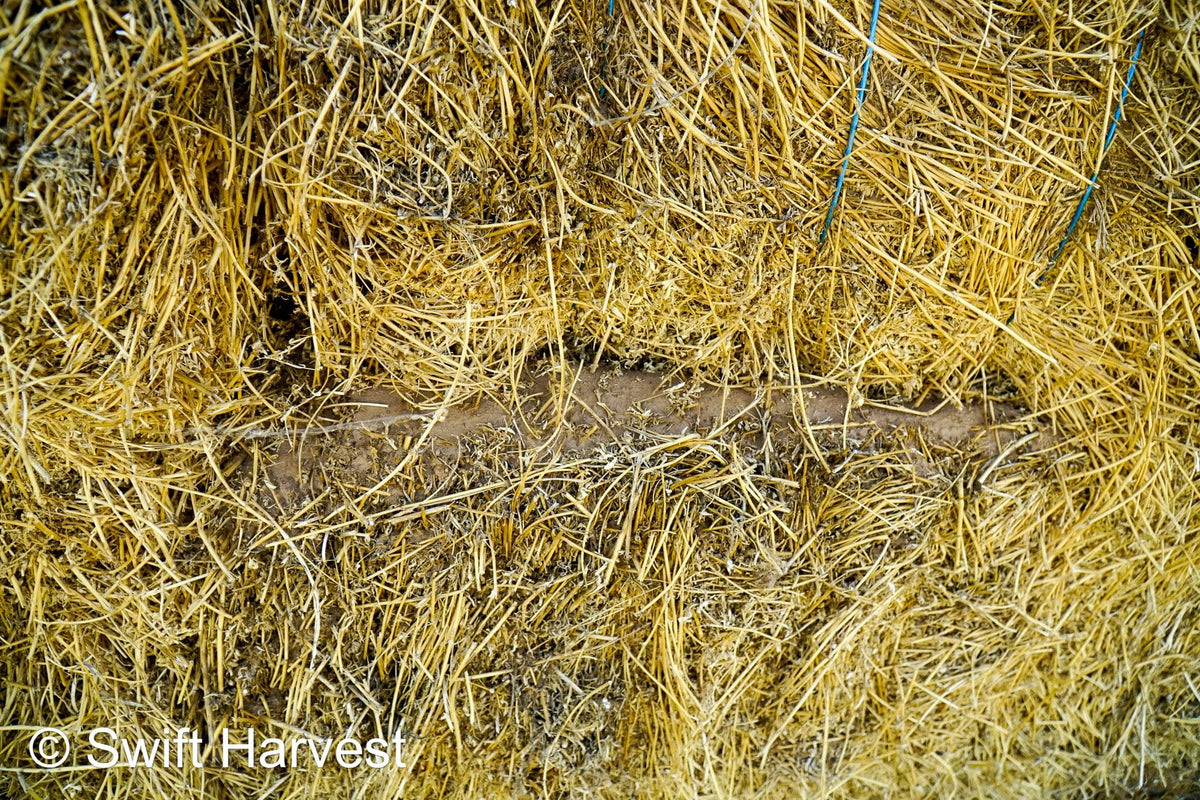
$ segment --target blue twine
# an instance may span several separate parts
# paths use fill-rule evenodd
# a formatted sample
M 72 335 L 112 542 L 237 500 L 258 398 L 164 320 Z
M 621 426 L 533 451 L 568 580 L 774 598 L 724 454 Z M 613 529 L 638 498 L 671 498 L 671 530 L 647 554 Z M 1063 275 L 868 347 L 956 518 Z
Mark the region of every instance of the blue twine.
M 1069 241 L 1079 222 L 1096 186 L 1100 171 L 1100 166 L 1098 166 L 1089 183 L 1077 207 L 1064 236 L 1044 269 L 1035 282 L 1035 286 L 1041 286 Z M 1117 129 L 1142 50 L 1145 32 L 1144 28 L 1139 35 L 1114 116 L 1107 133 L 1100 157 L 1101 167 L 1104 156 L 1111 145 Z M 1010 326 L 1016 315 L 1015 309 L 1004 323 Z
M 607 56 L 606 54 L 601 67 L 600 77 L 602 81 L 604 79 L 607 65 Z M 615 0 L 609 0 L 608 11 L 609 16 L 612 16 L 614 12 L 614 6 Z M 603 98 L 605 95 L 605 87 L 601 86 L 599 89 L 599 97 Z M 607 41 L 605 44 L 605 51 L 607 54 Z
M 869 36 L 869 41 L 858 89 L 856 106 L 852 118 L 847 145 L 835 188 L 835 192 L 826 216 L 823 228 L 819 238 L 819 243 L 823 243 L 829 231 L 834 214 L 839 201 L 847 169 L 852 153 L 861 110 L 865 97 L 870 64 L 873 54 L 878 18 L 880 10 L 880 0 L 874 0 Z
M 1139 35 L 1119 100 L 1101 152 L 1101 165 L 1104 156 L 1111 145 L 1117 129 L 1142 49 L 1145 32 L 1144 28 Z M 1060 256 L 1078 224 L 1095 188 L 1099 176 L 1100 166 L 1098 166 L 1089 183 L 1078 205 L 1065 234 L 1043 272 L 1038 278 L 1035 285 L 1040 286 Z

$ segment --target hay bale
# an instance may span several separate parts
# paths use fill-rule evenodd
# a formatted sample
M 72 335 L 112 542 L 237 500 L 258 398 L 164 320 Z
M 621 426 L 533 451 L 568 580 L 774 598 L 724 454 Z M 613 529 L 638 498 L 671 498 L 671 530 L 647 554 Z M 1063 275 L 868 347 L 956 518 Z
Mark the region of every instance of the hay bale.
M 9 796 L 53 797 L 121 788 L 125 796 L 796 796 L 1187 793 L 1200 777 L 1198 503 L 1200 58 L 1193 5 L 883 3 L 857 140 L 828 240 L 817 243 L 846 145 L 872 9 L 869 3 L 675 2 L 539 5 L 527 2 L 179 4 L 89 2 L 5 9 L 0 57 L 0 342 L 3 403 L 0 504 L 0 781 Z M 400 726 L 412 736 L 404 769 L 226 768 L 212 757 L 222 729 L 284 737 L 388 736 Z M 82 770 L 85 733 L 101 725 L 146 737 L 187 727 L 204 735 L 204 765 Z M 668 375 L 671 410 L 624 395 L 619 407 L 580 411 L 579 375 Z M 850 422 L 932 405 L 979 415 L 969 436 L 939 440 L 918 423 L 851 437 Z M 27 753 L 31 730 L 61 727 L 77 745 L 64 769 L 38 770 Z M 741 390 L 756 412 L 670 427 L 694 403 Z M 1094 173 L 1093 200 L 1043 285 L 1036 284 Z M 397 424 L 359 426 L 366 389 L 399 408 Z M 1113 146 L 1103 144 L 1141 33 L 1145 44 Z M 489 408 L 487 422 L 445 436 L 445 415 Z M 807 402 L 837 396 L 842 419 L 813 417 Z

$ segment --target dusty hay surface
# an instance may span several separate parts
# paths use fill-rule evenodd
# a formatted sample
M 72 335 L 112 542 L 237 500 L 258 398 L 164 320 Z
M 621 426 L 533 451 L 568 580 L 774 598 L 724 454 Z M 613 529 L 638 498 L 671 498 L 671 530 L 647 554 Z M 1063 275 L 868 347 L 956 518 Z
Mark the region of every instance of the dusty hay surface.
M 0 793 L 15 797 L 396 797 L 1189 796 L 1200 782 L 1200 214 L 1200 38 L 1195 3 L 884 3 L 856 147 L 828 241 L 816 243 L 843 155 L 871 11 L 870 4 L 753 2 L 548 3 L 67 3 L 51 5 L 0 3 L 0 692 Z M 224 768 L 210 757 L 219 731 L 253 728 L 276 737 L 410 735 L 405 768 Z M 189 726 L 206 738 L 204 765 L 86 769 L 80 736 L 102 725 L 136 738 Z M 63 767 L 38 770 L 27 752 L 31 732 L 59 727 L 78 745 Z M 1101 170 L 1090 206 L 1053 270 L 1036 285 L 1091 176 Z M 1145 44 L 1113 147 L 1100 157 L 1139 33 Z
M 783 393 L 779 387 L 758 387 L 755 391 L 683 381 L 647 371 L 614 368 L 597 372 L 576 364 L 560 393 L 559 364 L 545 363 L 524 375 L 508 408 L 485 396 L 448 406 L 437 398 L 408 399 L 381 387 L 353 394 L 295 430 L 255 431 L 253 436 L 282 439 L 278 458 L 267 470 L 270 483 L 286 483 L 291 495 L 307 480 L 319 478 L 314 487 L 318 492 L 330 483 L 324 475 L 329 448 L 343 451 L 339 459 L 364 477 L 378 472 L 382 463 L 390 469 L 427 457 L 444 460 L 456 472 L 484 440 L 506 439 L 505 446 L 523 449 L 544 462 L 571 456 L 591 456 L 617 448 L 667 442 L 678 444 L 709 438 L 734 443 L 746 459 L 761 459 L 769 472 L 771 457 L 803 458 L 803 450 L 810 446 L 827 469 L 828 459 L 879 451 L 879 444 L 890 437 L 893 450 L 906 451 L 915 477 L 931 477 L 940 457 L 953 456 L 956 465 L 977 457 L 1009 457 L 1031 442 L 1043 449 L 1057 442 L 1054 434 L 1007 403 L 992 402 L 955 407 L 945 400 L 913 409 L 874 403 L 855 408 L 842 390 L 814 385 Z

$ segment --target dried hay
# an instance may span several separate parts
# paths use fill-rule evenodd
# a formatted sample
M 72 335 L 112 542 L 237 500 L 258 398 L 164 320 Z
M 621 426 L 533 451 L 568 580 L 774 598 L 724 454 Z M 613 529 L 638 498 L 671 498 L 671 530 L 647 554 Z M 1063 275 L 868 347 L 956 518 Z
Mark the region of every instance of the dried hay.
M 684 2 L 553 4 L 483 0 L 387 3 L 13 3 L 0 17 L 0 254 L 0 476 L 0 783 L 9 796 L 233 797 L 420 796 L 1091 796 L 1145 789 L 1186 794 L 1200 777 L 1199 537 L 1200 9 L 1191 3 L 883 3 L 861 126 L 828 242 L 816 244 L 842 158 L 871 11 L 870 3 Z M 31 728 L 215 731 L 250 727 L 279 736 L 389 733 L 401 724 L 414 736 L 406 770 L 33 769 L 25 752 Z M 665 432 L 649 411 L 611 437 L 571 410 L 581 359 L 589 375 L 648 369 L 689 386 L 762 391 L 762 409 L 793 418 L 785 438 L 763 412 Z M 845 425 L 868 404 L 927 406 L 1014 409 L 974 441 L 932 441 L 919 425 L 852 440 Z M 1093 172 L 1140 31 L 1146 47 L 1087 214 L 1042 287 L 1034 286 Z M 363 389 L 380 385 L 420 418 L 410 431 L 356 423 Z M 440 445 L 431 424 L 478 402 L 504 413 Z M 815 425 L 804 400 L 821 386 L 844 393 L 843 419 Z M 517 424 L 536 374 L 538 437 Z

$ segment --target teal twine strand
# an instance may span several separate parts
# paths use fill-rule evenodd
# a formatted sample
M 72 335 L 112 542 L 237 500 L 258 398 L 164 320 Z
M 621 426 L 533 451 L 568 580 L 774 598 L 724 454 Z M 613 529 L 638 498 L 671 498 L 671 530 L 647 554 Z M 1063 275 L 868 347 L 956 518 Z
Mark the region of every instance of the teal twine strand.
M 601 67 L 600 78 L 602 82 L 604 80 L 608 61 L 607 56 L 608 45 L 606 41 L 604 46 L 605 52 L 605 56 Z M 614 8 L 615 0 L 609 0 L 608 7 L 608 13 L 610 17 L 614 14 Z M 599 97 L 603 98 L 605 95 L 605 89 L 602 84 L 599 89 Z
M 848 166 L 852 153 L 861 110 L 865 98 L 870 64 L 873 53 L 880 7 L 880 0 L 874 0 L 867 50 L 863 65 L 857 94 L 855 110 L 852 117 L 848 140 L 843 159 L 835 187 L 835 191 L 825 219 L 823 228 L 819 238 L 819 243 L 823 243 L 827 237 L 835 211 L 839 202 Z
M 1114 139 L 1118 124 L 1122 118 L 1123 110 L 1142 50 L 1145 31 L 1144 28 L 1139 35 L 1118 103 L 1101 152 L 1101 164 Z M 1057 261 L 1076 228 L 1091 197 L 1099 176 L 1100 166 L 1098 165 L 1078 205 L 1064 236 L 1035 285 L 1040 286 Z
M 1118 125 L 1123 115 L 1123 110 L 1133 80 L 1143 47 L 1145 28 L 1139 33 L 1132 59 L 1122 89 L 1118 104 L 1108 130 L 1101 152 L 1100 161 L 1080 200 L 1064 235 L 1044 269 L 1035 282 L 1035 286 L 1041 286 L 1061 255 L 1074 232 L 1089 202 L 1097 183 L 1104 157 L 1113 142 Z M 1011 325 L 1016 315 L 1015 309 L 1006 320 L 1006 325 Z

